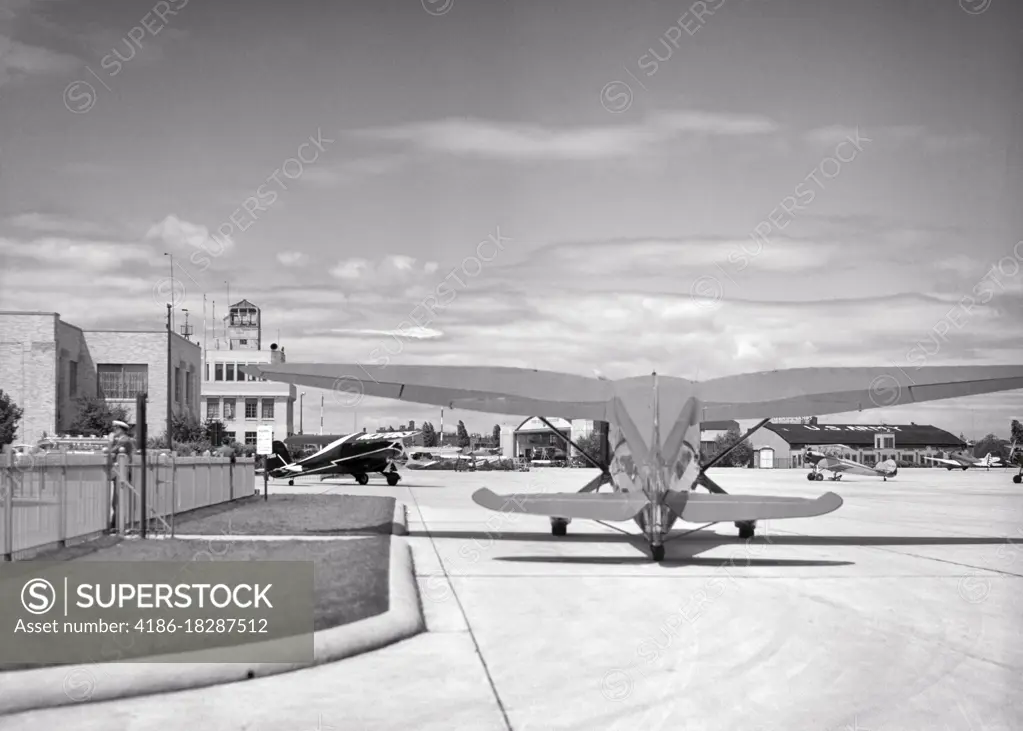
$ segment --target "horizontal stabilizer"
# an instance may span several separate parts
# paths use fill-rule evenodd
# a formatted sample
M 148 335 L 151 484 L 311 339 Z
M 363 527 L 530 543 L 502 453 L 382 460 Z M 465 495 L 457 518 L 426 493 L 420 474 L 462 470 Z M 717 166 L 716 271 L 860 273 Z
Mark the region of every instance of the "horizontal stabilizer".
M 843 499 L 832 491 L 814 499 L 791 497 L 749 496 L 726 494 L 669 493 L 666 497 L 667 504 L 683 521 L 695 523 L 733 522 L 820 516 L 837 510 L 843 503 Z
M 555 517 L 611 521 L 627 521 L 636 516 L 648 503 L 646 496 L 640 493 L 583 493 L 515 494 L 499 495 L 484 487 L 471 495 L 474 502 L 487 509 L 500 512 L 514 512 Z

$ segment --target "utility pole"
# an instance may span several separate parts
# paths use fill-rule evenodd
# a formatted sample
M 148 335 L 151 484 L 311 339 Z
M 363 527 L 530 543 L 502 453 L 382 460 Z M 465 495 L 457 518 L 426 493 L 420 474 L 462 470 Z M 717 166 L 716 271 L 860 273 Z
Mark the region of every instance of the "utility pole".
M 306 392 L 300 392 L 300 429 L 299 433 L 304 435 L 304 397 L 306 394 Z
M 320 424 L 320 428 L 319 433 L 322 437 L 323 433 L 323 428 L 324 416 L 323 418 L 324 410 L 324 398 L 321 394 L 321 401 Z
M 166 422 L 168 442 L 168 448 L 172 453 L 173 449 L 172 426 L 172 390 L 174 385 L 173 380 L 172 355 L 172 307 L 170 303 L 167 306 L 167 360 L 166 364 L 167 370 L 167 411 Z

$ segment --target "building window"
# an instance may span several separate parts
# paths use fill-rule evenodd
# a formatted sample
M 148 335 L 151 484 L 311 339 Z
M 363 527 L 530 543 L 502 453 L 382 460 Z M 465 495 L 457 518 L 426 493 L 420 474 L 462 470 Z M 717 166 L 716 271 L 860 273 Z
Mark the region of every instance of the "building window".
M 97 366 L 97 387 L 99 399 L 133 399 L 139 394 L 148 392 L 148 365 L 101 364 Z
M 246 431 L 245 434 L 245 445 L 257 445 L 257 432 L 250 432 Z
M 209 363 L 205 363 L 204 366 L 204 381 L 207 382 L 210 380 L 209 377 Z
M 232 431 L 227 431 L 223 433 L 225 438 L 228 443 L 233 444 L 236 442 L 236 432 Z
M 223 364 L 217 363 L 215 366 L 215 381 L 223 381 L 224 379 L 223 368 Z
M 263 399 L 262 404 L 262 419 L 274 419 L 274 399 Z
M 226 366 L 226 381 L 235 381 L 235 363 L 227 363 Z
M 206 419 L 211 420 L 219 419 L 219 413 L 220 399 L 207 399 Z
M 78 384 L 78 368 L 77 370 L 78 363 L 75 361 L 69 361 L 69 396 L 73 398 L 77 396 Z
M 245 400 L 245 419 L 254 419 L 258 418 L 258 399 L 253 398 Z
M 224 399 L 223 405 L 224 407 L 224 420 L 232 420 L 236 419 L 235 412 L 236 403 L 235 399 Z
M 240 345 L 246 345 L 248 344 L 248 340 L 246 339 L 240 339 L 239 342 Z
M 186 371 L 185 376 L 185 403 L 190 409 L 192 405 L 192 400 L 193 384 L 192 386 L 193 373 L 189 371 Z

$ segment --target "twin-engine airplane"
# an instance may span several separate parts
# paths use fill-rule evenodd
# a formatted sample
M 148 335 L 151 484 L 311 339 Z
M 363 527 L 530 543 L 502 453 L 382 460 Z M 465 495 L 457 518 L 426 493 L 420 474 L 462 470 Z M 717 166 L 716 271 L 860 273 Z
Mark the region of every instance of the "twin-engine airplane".
M 949 458 L 941 458 L 924 455 L 923 458 L 941 464 L 946 465 L 946 469 L 951 470 L 956 468 L 960 468 L 966 470 L 971 467 L 983 467 L 987 468 L 1003 466 L 1000 457 L 993 457 L 989 451 L 983 458 L 977 458 L 969 455 L 963 452 L 957 452 L 949 455 Z
M 741 538 L 753 537 L 757 520 L 808 517 L 830 513 L 842 506 L 842 499 L 831 491 L 815 499 L 726 494 L 705 472 L 729 453 L 727 449 L 705 465 L 699 465 L 700 421 L 763 418 L 745 438 L 775 417 L 833 414 L 1023 388 L 1023 366 L 922 367 L 914 371 L 912 380 L 902 371 L 879 368 L 811 368 L 752 373 L 699 382 L 654 374 L 616 380 L 536 370 L 500 367 L 331 364 L 278 364 L 240 366 L 248 374 L 268 380 L 452 408 L 517 416 L 541 415 L 609 422 L 613 454 L 610 465 L 599 465 L 591 455 L 586 458 L 603 472 L 577 493 L 497 495 L 485 487 L 473 494 L 475 503 L 498 512 L 510 511 L 551 517 L 553 534 L 564 535 L 571 518 L 604 521 L 635 521 L 649 544 L 654 561 L 664 560 L 664 541 L 675 522 L 702 523 L 735 522 Z M 604 482 L 612 483 L 612 494 L 596 492 Z M 711 494 L 697 494 L 696 486 L 705 487 Z
M 896 477 L 898 470 L 898 465 L 892 458 L 879 463 L 876 468 L 865 465 L 858 462 L 819 452 L 808 449 L 804 456 L 805 461 L 812 465 L 812 469 L 807 475 L 807 479 L 820 481 L 824 479 L 823 471 L 829 471 L 833 473 L 829 480 L 839 481 L 844 473 L 860 475 L 882 477 L 885 482 L 890 477 Z
M 401 478 L 396 465 L 407 461 L 407 453 L 402 440 L 417 435 L 418 431 L 357 433 L 340 436 L 300 435 L 289 437 L 287 441 L 295 445 L 323 445 L 319 450 L 294 462 L 285 443 L 280 441 L 272 441 L 273 454 L 267 459 L 267 466 L 273 479 L 288 479 L 288 485 L 294 485 L 294 478 L 313 475 L 318 476 L 323 480 L 341 475 L 352 475 L 361 486 L 368 483 L 370 473 L 382 473 L 390 486 L 397 485 Z

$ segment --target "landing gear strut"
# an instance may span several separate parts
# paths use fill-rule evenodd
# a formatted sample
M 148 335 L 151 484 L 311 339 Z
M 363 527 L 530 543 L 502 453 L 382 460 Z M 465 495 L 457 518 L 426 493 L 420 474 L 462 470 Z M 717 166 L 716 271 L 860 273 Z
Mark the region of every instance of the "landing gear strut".
M 745 540 L 753 538 L 755 534 L 756 521 L 743 521 L 741 522 L 736 522 L 735 525 L 738 529 L 739 538 Z
M 567 535 L 567 527 L 570 520 L 552 517 L 550 520 L 551 522 L 551 532 L 553 536 L 563 536 Z

